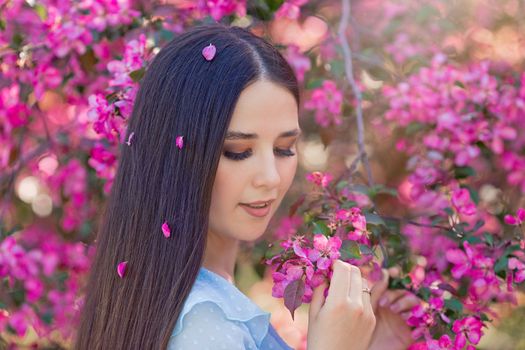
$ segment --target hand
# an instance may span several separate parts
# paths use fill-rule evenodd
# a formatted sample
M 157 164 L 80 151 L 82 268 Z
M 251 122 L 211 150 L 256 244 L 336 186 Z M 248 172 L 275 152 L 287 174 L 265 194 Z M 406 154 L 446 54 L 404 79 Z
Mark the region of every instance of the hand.
M 389 275 L 394 276 L 398 274 L 397 269 L 391 268 L 389 271 L 383 270 L 383 280 L 375 284 L 372 290 L 371 302 L 373 307 L 376 318 L 376 325 L 369 348 L 369 350 L 375 349 L 406 350 L 414 341 L 411 335 L 411 329 L 406 323 L 406 319 L 410 314 L 410 310 L 421 302 L 420 299 L 413 294 L 405 290 L 387 290 Z
M 375 327 L 375 319 L 369 294 L 363 292 L 363 281 L 359 268 L 339 260 L 335 260 L 333 264 L 333 274 L 326 299 L 324 295 L 326 282 L 315 289 L 310 306 L 307 339 L 307 350 L 338 350 L 342 349 L 363 350 L 368 349 L 371 337 Z

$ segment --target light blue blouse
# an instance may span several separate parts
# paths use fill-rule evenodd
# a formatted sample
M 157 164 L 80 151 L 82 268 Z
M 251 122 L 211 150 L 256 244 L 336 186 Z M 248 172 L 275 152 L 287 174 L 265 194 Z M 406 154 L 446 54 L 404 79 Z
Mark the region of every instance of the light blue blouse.
M 196 280 L 173 330 L 168 346 L 168 350 L 218 350 L 222 349 L 233 350 L 293 350 L 280 337 L 270 323 L 270 313 L 262 310 L 237 288 L 223 277 L 201 266 Z

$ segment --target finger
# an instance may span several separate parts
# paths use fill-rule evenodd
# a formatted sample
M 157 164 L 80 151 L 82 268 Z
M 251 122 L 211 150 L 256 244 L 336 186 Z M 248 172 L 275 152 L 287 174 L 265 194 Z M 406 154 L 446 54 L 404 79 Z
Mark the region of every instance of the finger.
M 345 300 L 348 298 L 350 285 L 351 281 L 351 272 L 350 265 L 338 259 L 333 262 L 333 275 L 330 284 L 328 295 L 326 299 L 326 303 L 335 304 L 340 300 Z
M 407 294 L 400 298 L 398 300 L 391 304 L 390 309 L 394 312 L 400 313 L 401 312 L 405 312 L 410 310 L 421 302 L 419 298 L 411 293 L 407 293 Z
M 323 283 L 315 288 L 314 287 L 312 298 L 309 309 L 309 318 L 314 320 L 317 316 L 325 301 L 324 292 L 327 286 L 327 282 L 325 280 Z
M 404 290 L 388 290 L 383 293 L 379 300 L 379 306 L 384 307 L 386 307 L 390 305 L 405 294 L 407 292 Z
M 401 316 L 404 320 L 408 320 L 411 316 L 411 312 L 409 311 L 405 311 L 407 312 L 404 312 L 400 314 Z
M 388 269 L 388 271 L 389 275 L 394 278 L 396 278 L 400 276 L 400 272 L 401 272 L 399 267 L 395 266 L 394 266 Z
M 359 305 L 363 305 L 363 300 L 362 296 L 363 292 L 363 280 L 359 268 L 353 265 L 350 265 L 351 269 L 351 276 L 350 289 L 349 296 L 352 301 L 358 303 Z
M 363 306 L 366 312 L 374 313 L 373 312 L 373 310 L 371 302 L 371 297 L 369 293 L 364 291 L 365 289 L 369 288 L 368 286 L 368 282 L 366 279 L 362 279 L 362 296 Z
M 376 309 L 380 298 L 388 288 L 388 281 L 389 277 L 388 272 L 384 269 L 382 269 L 382 279 L 374 284 L 372 288 L 371 303 L 372 306 L 375 311 Z

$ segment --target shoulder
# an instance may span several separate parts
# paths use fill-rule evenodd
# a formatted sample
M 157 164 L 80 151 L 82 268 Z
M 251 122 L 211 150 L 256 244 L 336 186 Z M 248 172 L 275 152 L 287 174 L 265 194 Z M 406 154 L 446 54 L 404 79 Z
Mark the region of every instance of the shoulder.
M 239 322 L 230 320 L 218 305 L 210 301 L 204 301 L 195 304 L 182 318 L 182 327 L 173 332 L 168 345 L 168 350 L 189 349 L 226 349 L 238 350 L 257 349 L 257 345 L 247 329 Z
M 186 300 L 172 333 L 168 349 L 204 349 L 208 347 L 212 349 L 258 349 L 269 331 L 270 313 L 263 311 L 231 283 L 207 269 L 201 269 L 189 295 Z

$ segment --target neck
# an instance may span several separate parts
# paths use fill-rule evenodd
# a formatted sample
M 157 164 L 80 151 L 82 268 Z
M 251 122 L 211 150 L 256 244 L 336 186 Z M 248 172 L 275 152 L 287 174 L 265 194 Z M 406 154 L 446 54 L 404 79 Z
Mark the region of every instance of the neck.
M 234 272 L 235 264 L 239 247 L 239 240 L 218 235 L 210 231 L 208 233 L 206 247 L 204 255 L 204 259 L 202 265 L 205 268 L 227 279 L 230 283 L 235 284 L 234 279 Z

